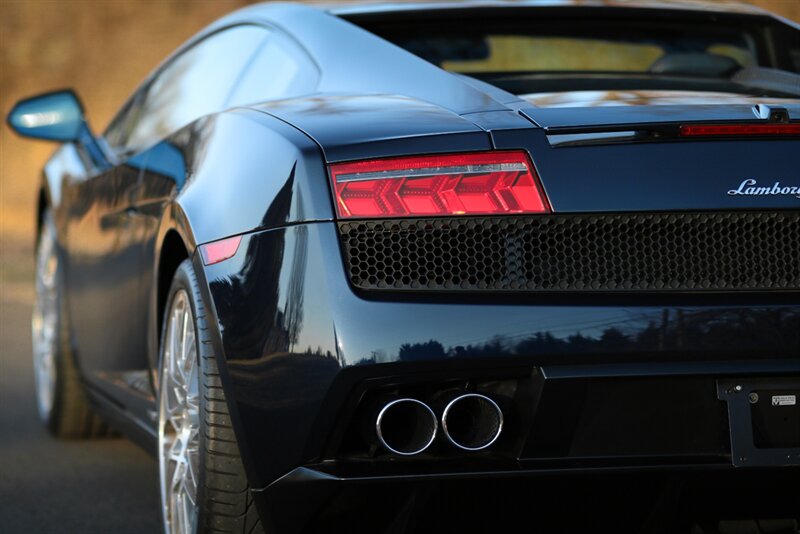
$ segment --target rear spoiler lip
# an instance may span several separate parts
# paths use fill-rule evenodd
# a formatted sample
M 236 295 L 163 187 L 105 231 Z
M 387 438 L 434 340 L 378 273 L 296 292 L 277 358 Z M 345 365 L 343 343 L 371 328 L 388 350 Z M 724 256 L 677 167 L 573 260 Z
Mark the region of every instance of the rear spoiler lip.
M 762 124 L 768 121 L 760 111 L 764 106 L 760 104 L 704 104 L 700 105 L 653 105 L 631 106 L 565 107 L 542 108 L 529 105 L 519 106 L 518 112 L 550 133 L 585 133 L 630 130 L 653 130 L 691 124 Z M 785 119 L 780 122 L 800 122 L 800 98 L 794 103 L 767 104 L 767 108 L 777 108 L 785 110 Z

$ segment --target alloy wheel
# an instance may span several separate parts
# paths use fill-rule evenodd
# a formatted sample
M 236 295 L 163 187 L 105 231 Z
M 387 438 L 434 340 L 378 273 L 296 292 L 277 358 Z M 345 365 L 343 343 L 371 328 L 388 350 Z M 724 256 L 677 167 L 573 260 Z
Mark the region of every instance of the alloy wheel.
M 175 294 L 167 314 L 163 341 L 162 362 L 159 396 L 159 467 L 163 516 L 165 532 L 172 534 L 188 534 L 196 531 L 197 512 L 199 444 L 199 422 L 198 365 L 194 317 L 186 290 L 180 289 Z
M 58 316 L 58 258 L 56 253 L 55 232 L 50 224 L 44 223 L 37 249 L 36 264 L 35 299 L 32 318 L 32 337 L 34 376 L 38 411 L 42 420 L 47 422 L 52 411 L 55 396 L 57 368 L 56 357 L 59 317 Z

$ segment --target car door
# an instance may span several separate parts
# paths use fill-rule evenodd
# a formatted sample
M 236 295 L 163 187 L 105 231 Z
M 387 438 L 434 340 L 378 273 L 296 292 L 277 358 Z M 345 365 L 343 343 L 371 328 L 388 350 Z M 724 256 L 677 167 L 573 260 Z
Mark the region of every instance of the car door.
M 88 180 L 73 192 L 76 208 L 70 220 L 69 243 L 70 268 L 68 274 L 70 316 L 82 369 L 89 381 L 107 381 L 114 371 L 146 370 L 149 299 L 153 281 L 152 262 L 154 236 L 164 207 L 183 177 L 170 176 L 170 187 L 160 187 L 158 194 L 146 190 L 145 167 L 149 164 L 156 168 L 165 155 L 163 140 L 181 128 L 203 116 L 222 110 L 233 86 L 267 35 L 267 30 L 259 26 L 243 25 L 220 30 L 200 39 L 180 52 L 154 74 L 112 123 L 105 137 L 119 161 L 114 167 Z
M 141 260 L 132 239 L 141 223 L 129 208 L 137 186 L 140 167 L 135 158 L 117 158 L 110 150 L 108 164 L 96 167 L 85 175 L 65 182 L 62 191 L 64 211 L 65 272 L 70 323 L 77 355 L 82 369 L 97 369 L 98 359 L 105 355 L 115 356 L 120 354 L 120 346 L 136 351 L 136 341 L 128 335 L 137 329 L 137 317 L 130 307 L 135 306 L 137 278 L 141 269 Z

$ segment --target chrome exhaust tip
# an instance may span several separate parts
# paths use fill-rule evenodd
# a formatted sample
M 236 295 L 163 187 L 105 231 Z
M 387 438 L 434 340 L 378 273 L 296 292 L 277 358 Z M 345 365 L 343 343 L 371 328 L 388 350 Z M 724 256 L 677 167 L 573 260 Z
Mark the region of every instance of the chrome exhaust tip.
M 446 437 L 452 444 L 461 449 L 469 451 L 479 451 L 491 446 L 500 436 L 503 426 L 503 415 L 501 410 L 495 402 L 486 396 L 478 394 L 465 394 L 454 399 L 445 407 L 442 417 L 442 426 Z
M 387 403 L 380 411 L 376 420 L 375 427 L 379 441 L 386 449 L 397 455 L 410 456 L 418 454 L 427 449 L 434 441 L 438 428 L 437 417 L 428 405 L 415 399 L 407 398 L 400 398 Z

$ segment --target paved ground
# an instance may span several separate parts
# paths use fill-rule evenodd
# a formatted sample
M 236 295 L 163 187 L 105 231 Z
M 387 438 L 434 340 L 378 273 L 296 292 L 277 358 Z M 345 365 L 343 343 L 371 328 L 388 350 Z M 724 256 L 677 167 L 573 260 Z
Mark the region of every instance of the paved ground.
M 124 439 L 118 438 L 95 441 L 61 441 L 51 438 L 39 424 L 34 397 L 30 350 L 30 300 L 32 293 L 27 280 L 28 264 L 21 270 L 8 268 L 9 256 L 3 251 L 5 269 L 0 280 L 0 414 L 0 531 L 5 534 L 28 533 L 146 533 L 159 531 L 157 480 L 157 462 L 143 451 Z

